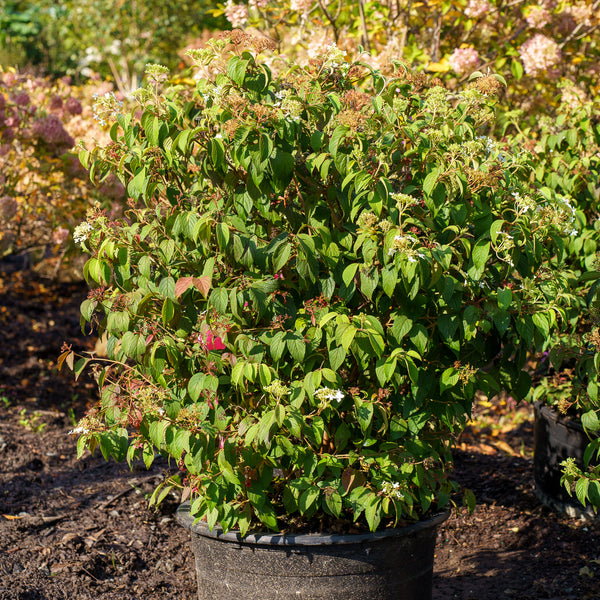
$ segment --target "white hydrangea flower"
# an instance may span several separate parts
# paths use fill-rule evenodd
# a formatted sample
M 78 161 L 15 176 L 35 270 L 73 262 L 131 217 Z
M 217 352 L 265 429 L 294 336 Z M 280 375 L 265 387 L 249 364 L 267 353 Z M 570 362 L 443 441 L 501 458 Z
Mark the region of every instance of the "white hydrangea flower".
M 73 232 L 73 239 L 76 244 L 82 245 L 89 237 L 89 233 L 93 230 L 93 226 L 87 221 L 84 221 L 77 226 L 76 226 Z

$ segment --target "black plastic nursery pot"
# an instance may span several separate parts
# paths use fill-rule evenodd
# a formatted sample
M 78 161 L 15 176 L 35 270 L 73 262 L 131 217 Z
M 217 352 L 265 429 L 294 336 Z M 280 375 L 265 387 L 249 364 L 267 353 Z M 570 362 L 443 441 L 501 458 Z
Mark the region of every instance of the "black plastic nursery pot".
M 405 527 L 362 534 L 340 535 L 312 534 L 302 535 L 259 533 L 242 537 L 236 532 L 224 533 L 216 527 L 211 532 L 205 522 L 195 523 L 189 512 L 190 503 L 183 503 L 176 514 L 179 523 L 191 532 L 191 541 L 195 559 L 199 600 L 340 600 L 431 600 L 433 565 L 437 528 L 449 516 L 449 512 L 439 513 L 426 520 Z
M 535 402 L 534 409 L 535 418 L 534 435 L 534 468 L 535 492 L 538 498 L 546 505 L 556 511 L 565 513 L 573 517 L 596 518 L 591 508 L 584 508 L 575 495 L 570 496 L 560 482 L 562 474 L 561 462 L 567 458 L 572 457 L 582 468 L 585 449 L 589 441 L 581 424 L 561 415 L 551 407 Z

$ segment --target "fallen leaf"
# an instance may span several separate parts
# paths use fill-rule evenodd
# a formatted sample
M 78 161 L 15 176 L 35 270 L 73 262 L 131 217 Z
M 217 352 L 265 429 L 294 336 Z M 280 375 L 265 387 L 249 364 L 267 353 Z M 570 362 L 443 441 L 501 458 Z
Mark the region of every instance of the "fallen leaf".
M 3 514 L 2 516 L 7 519 L 10 520 L 15 520 L 20 519 L 23 517 L 14 515 L 9 515 Z
M 494 441 L 494 445 L 502 451 L 512 456 L 516 456 L 516 454 L 514 450 L 505 442 L 501 440 Z

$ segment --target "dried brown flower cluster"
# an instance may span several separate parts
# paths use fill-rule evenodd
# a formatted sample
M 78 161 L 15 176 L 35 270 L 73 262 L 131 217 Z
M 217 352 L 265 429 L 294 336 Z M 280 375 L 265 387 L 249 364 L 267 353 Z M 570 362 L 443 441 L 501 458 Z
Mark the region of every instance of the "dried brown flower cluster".
M 500 81 L 496 78 L 492 76 L 485 76 L 476 79 L 467 87 L 475 89 L 486 96 L 495 98 L 499 96 L 503 87 Z
M 259 36 L 247 33 L 239 29 L 235 29 L 230 31 L 219 32 L 215 37 L 219 39 L 224 39 L 229 41 L 236 49 L 241 48 L 243 49 L 250 48 L 259 53 L 269 50 L 269 51 L 273 51 L 277 49 L 277 44 L 272 40 L 264 36 Z

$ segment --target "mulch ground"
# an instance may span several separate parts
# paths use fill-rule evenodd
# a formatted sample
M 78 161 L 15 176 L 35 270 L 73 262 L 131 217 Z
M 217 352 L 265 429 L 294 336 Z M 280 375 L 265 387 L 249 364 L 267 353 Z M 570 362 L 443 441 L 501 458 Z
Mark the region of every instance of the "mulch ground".
M 96 340 L 80 333 L 78 308 L 87 291 L 82 283 L 61 283 L 43 279 L 17 265 L 4 262 L 0 264 L 0 600 L 194 600 L 195 576 L 187 534 L 172 519 L 179 499 L 171 495 L 158 511 L 147 507 L 147 499 L 167 464 L 156 463 L 151 470 L 134 470 L 89 454 L 77 462 L 74 438 L 67 433 L 95 396 L 95 385 L 84 377 L 75 383 L 70 372 L 59 373 L 55 364 L 63 341 L 80 350 L 92 349 Z M 472 515 L 461 507 L 440 529 L 435 561 L 434 600 L 600 600 L 600 525 L 558 515 L 541 506 L 533 493 L 532 446 L 532 410 L 526 406 L 514 408 L 499 400 L 481 403 L 455 454 L 455 479 L 475 493 L 479 505 Z

